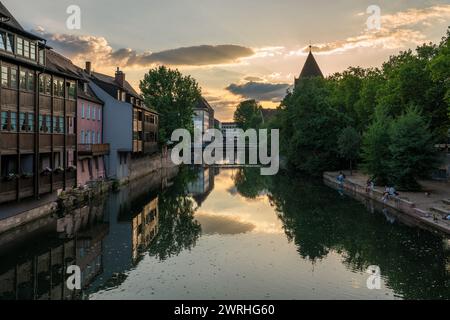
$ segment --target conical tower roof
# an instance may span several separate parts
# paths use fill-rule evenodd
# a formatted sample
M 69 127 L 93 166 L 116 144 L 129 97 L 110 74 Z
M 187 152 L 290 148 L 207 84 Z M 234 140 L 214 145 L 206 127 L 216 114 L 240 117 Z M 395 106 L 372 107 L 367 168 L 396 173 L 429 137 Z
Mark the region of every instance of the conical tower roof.
M 323 78 L 324 77 L 322 72 L 317 62 L 312 53 L 312 48 L 310 45 L 310 51 L 304 66 L 301 72 L 299 79 L 314 77 L 319 77 Z

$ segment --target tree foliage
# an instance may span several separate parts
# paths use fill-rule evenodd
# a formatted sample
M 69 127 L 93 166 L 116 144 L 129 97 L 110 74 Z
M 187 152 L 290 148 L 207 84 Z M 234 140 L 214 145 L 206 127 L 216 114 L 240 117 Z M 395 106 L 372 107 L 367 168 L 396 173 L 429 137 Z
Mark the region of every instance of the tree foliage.
M 244 129 L 242 130 L 247 130 L 251 128 L 256 129 L 260 127 L 263 121 L 262 118 L 261 109 L 262 107 L 254 100 L 249 100 L 241 102 L 238 106 L 234 114 L 234 121 L 238 124 L 239 128 Z
M 159 129 L 159 138 L 161 143 L 167 143 L 170 139 L 173 131 L 177 129 L 184 129 L 193 130 L 193 110 L 201 96 L 201 91 L 196 81 L 191 76 L 184 76 L 177 70 L 170 69 L 164 66 L 152 69 L 146 74 L 140 84 L 140 89 L 147 105 L 152 106 L 160 114 Z

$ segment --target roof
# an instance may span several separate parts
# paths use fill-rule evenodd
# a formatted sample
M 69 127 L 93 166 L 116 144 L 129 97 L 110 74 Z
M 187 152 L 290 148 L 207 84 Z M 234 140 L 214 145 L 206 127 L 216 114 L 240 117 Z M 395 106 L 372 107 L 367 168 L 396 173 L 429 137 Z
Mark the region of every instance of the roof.
M 311 49 L 307 58 L 304 66 L 301 72 L 299 79 L 315 77 L 319 77 L 323 78 L 324 77 L 322 72 L 316 60 L 313 55 Z
M 5 24 L 12 28 L 16 29 L 20 31 L 25 31 L 21 25 L 19 23 L 9 11 L 3 4 L 4 3 L 0 2 L 0 16 L 3 24 Z
M 46 69 L 53 72 L 58 73 L 77 79 L 81 79 L 78 69 L 78 67 L 73 64 L 71 60 L 52 50 L 46 49 Z
M 0 25 L 5 28 L 27 36 L 33 39 L 38 40 L 43 40 L 43 39 L 29 32 L 25 31 L 18 21 L 15 18 L 3 4 L 4 3 L 0 2 Z
M 137 98 L 142 99 L 142 98 L 129 83 L 129 82 L 125 80 L 123 88 L 119 83 L 115 82 L 115 77 L 110 76 L 103 74 L 95 72 L 92 72 L 92 76 L 93 78 L 105 83 L 112 85 L 125 91 L 131 95 L 135 96 Z
M 79 82 L 79 87 L 77 91 L 78 97 L 82 99 L 86 100 L 99 104 L 103 105 L 104 103 L 94 92 L 91 88 L 89 83 L 87 83 L 87 90 L 85 93 L 84 89 L 83 84 L 84 86 L 84 82 Z
M 213 112 L 214 110 L 204 97 L 201 97 L 196 107 L 195 108 L 197 111 L 198 109 L 207 110 L 209 112 Z
M 264 122 L 270 121 L 271 119 L 275 117 L 278 111 L 277 109 L 267 109 L 261 108 L 261 114 Z

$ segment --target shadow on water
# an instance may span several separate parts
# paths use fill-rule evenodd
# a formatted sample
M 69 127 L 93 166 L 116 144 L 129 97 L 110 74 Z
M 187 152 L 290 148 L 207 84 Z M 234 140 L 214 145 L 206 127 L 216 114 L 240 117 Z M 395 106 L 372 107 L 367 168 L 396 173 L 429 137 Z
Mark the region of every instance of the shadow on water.
M 210 197 L 214 197 L 215 179 L 226 168 L 183 168 L 162 186 L 159 180 L 153 181 L 151 177 L 134 183 L 90 205 L 66 214 L 63 218 L 51 217 L 7 234 L 0 235 L 0 299 L 81 299 L 101 290 L 106 291 L 116 288 L 126 281 L 130 272 L 137 269 L 146 257 L 152 257 L 161 263 L 186 251 L 193 250 L 202 237 L 202 227 L 195 217 L 197 209 Z M 288 172 L 283 172 L 273 177 L 262 177 L 258 168 L 242 168 L 233 172 L 235 192 L 248 199 L 267 198 L 277 215 L 287 239 L 296 245 L 299 258 L 319 264 L 332 253 L 338 253 L 347 269 L 358 272 L 365 272 L 370 265 L 380 266 L 386 284 L 397 296 L 408 299 L 429 299 L 450 298 L 448 265 L 449 261 L 448 240 L 423 230 L 401 224 L 390 212 L 380 212 L 374 209 L 369 210 L 362 204 L 326 187 L 319 181 L 310 180 Z M 83 291 L 69 291 L 65 284 L 67 277 L 64 270 L 73 263 L 81 267 Z

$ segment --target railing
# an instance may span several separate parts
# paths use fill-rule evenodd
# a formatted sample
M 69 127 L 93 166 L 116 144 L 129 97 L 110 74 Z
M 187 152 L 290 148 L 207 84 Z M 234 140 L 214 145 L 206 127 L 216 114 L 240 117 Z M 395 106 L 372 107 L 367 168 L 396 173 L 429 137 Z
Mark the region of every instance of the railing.
M 78 154 L 81 155 L 95 156 L 106 155 L 110 153 L 110 145 L 108 144 L 79 144 L 78 147 Z

